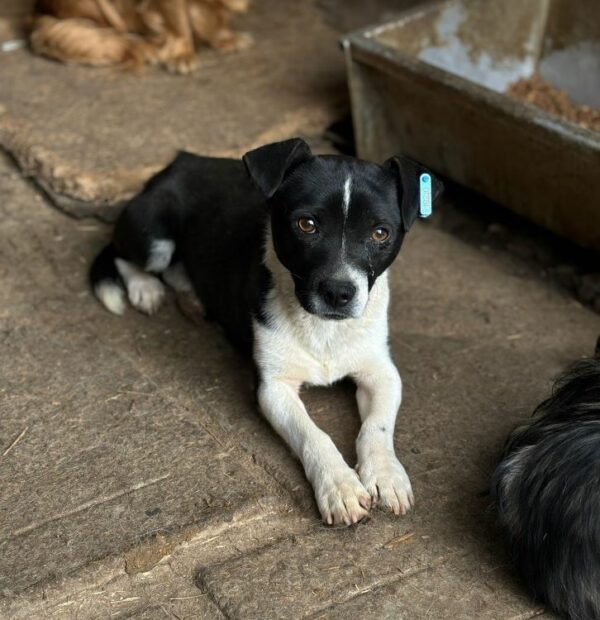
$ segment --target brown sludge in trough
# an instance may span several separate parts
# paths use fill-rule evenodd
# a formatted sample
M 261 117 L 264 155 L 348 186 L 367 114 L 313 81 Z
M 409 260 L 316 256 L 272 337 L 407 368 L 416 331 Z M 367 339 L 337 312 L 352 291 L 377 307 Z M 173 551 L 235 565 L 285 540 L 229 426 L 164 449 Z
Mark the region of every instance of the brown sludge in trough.
M 573 102 L 565 91 L 556 88 L 536 73 L 528 78 L 523 78 L 509 85 L 507 92 L 509 96 L 519 99 L 536 106 L 548 112 L 559 116 L 566 120 L 577 124 L 584 128 L 600 132 L 600 110 L 586 105 L 580 105 Z

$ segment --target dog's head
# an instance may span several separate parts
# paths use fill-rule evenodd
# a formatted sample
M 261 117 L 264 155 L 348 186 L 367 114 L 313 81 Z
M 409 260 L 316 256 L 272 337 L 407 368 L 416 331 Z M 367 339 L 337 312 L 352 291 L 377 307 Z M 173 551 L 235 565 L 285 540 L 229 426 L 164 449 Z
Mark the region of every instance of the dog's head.
M 426 170 L 415 162 L 403 157 L 394 157 L 380 165 L 342 156 L 315 156 L 303 140 L 298 138 L 263 146 L 248 153 L 242 158 L 250 175 L 267 200 L 270 211 L 272 239 L 277 258 L 291 274 L 299 303 L 310 313 L 329 319 L 359 318 L 364 311 L 374 282 L 390 265 L 398 253 L 405 234 L 418 216 L 420 175 Z M 432 176 L 432 199 L 440 193 L 442 184 Z

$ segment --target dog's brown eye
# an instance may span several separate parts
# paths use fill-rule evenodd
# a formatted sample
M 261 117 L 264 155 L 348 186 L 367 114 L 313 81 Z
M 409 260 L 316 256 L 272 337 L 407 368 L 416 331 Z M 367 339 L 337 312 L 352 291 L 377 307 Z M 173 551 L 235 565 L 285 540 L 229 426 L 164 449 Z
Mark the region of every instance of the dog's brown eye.
M 315 221 L 311 218 L 300 218 L 298 221 L 298 226 L 302 232 L 309 234 L 315 233 L 317 229 Z
M 381 227 L 376 227 L 373 231 L 371 235 L 372 240 L 379 242 L 382 242 L 388 239 L 389 235 L 389 233 L 385 228 Z

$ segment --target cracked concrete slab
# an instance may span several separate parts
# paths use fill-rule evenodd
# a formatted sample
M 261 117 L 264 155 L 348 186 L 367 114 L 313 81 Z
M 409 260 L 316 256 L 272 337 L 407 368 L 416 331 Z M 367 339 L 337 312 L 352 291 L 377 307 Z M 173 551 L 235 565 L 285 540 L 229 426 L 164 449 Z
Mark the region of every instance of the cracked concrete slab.
M 491 557 L 476 562 L 468 561 L 461 555 L 456 555 L 439 564 L 411 574 L 405 575 L 379 587 L 360 590 L 349 600 L 340 604 L 335 604 L 312 616 L 315 620 L 326 618 L 331 620 L 360 617 L 388 620 L 410 620 L 414 618 L 454 618 L 458 620 L 471 620 L 475 618 L 483 620 L 524 620 L 535 617 L 553 618 L 551 614 L 544 614 L 542 608 L 533 604 L 520 590 L 518 584 L 509 576 L 507 566 L 496 566 L 497 558 Z
M 293 537 L 231 561 L 201 569 L 198 578 L 200 587 L 211 594 L 226 616 L 238 618 L 292 618 L 309 617 L 346 602 L 364 593 L 415 574 L 429 567 L 443 563 L 453 550 L 444 550 L 441 554 L 438 541 L 420 534 L 413 545 L 406 544 L 405 549 L 387 549 L 383 546 L 409 525 L 408 519 L 401 524 L 391 518 L 376 514 L 369 523 L 353 529 L 333 530 L 323 527 L 302 537 Z M 255 596 L 255 591 L 269 591 L 269 598 L 260 598 Z
M 200 558 L 203 562 L 219 562 L 242 555 L 257 546 L 271 544 L 283 537 L 303 533 L 312 521 L 292 512 L 281 498 L 271 498 L 237 506 L 228 517 L 209 520 L 200 527 L 189 527 L 169 542 L 173 544 L 152 567 L 131 573 L 128 566 L 132 559 L 147 556 L 149 545 L 143 544 L 130 551 L 127 555 L 93 563 L 71 576 L 62 577 L 51 583 L 32 588 L 11 599 L 0 609 L 9 617 L 19 620 L 40 617 L 56 619 L 67 618 L 97 618 L 116 617 L 151 618 L 169 616 L 183 618 L 225 618 L 211 596 L 198 590 L 194 578 L 196 566 Z

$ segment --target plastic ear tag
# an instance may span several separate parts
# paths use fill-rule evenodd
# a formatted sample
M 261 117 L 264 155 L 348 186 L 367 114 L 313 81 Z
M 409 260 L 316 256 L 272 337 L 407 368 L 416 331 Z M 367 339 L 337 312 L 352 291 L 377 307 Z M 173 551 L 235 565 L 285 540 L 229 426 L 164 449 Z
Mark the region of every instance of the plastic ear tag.
M 431 192 L 432 182 L 431 175 L 427 173 L 420 174 L 419 184 L 420 188 L 420 209 L 419 213 L 420 217 L 425 218 L 429 217 L 432 213 L 432 190 Z

